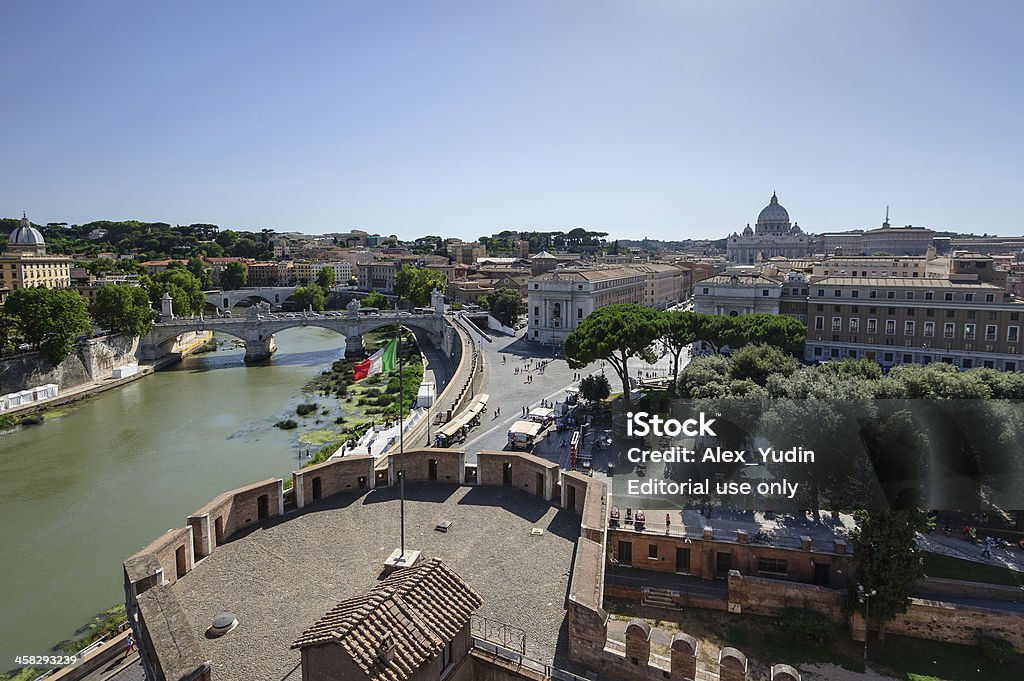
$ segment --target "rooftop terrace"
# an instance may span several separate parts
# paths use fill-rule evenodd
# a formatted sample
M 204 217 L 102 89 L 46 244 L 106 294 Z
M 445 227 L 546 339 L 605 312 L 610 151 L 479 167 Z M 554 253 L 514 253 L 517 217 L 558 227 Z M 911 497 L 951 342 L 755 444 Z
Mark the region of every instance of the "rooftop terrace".
M 345 494 L 330 498 L 232 539 L 199 563 L 172 587 L 200 644 L 202 659 L 210 659 L 215 679 L 301 679 L 300 654 L 289 645 L 338 602 L 366 592 L 378 583 L 383 562 L 399 543 L 399 505 L 397 488 L 380 488 L 361 495 Z M 406 548 L 422 551 L 421 560 L 440 557 L 484 598 L 477 615 L 526 630 L 528 656 L 544 662 L 566 658 L 566 598 L 574 546 L 580 534 L 580 518 L 537 497 L 506 487 L 460 487 L 426 483 L 406 487 Z M 238 615 L 238 627 L 221 638 L 206 638 L 204 633 L 214 617 L 225 610 Z M 435 531 L 434 526 L 445 519 L 453 523 L 447 534 Z M 531 536 L 533 527 L 544 530 L 540 536 Z

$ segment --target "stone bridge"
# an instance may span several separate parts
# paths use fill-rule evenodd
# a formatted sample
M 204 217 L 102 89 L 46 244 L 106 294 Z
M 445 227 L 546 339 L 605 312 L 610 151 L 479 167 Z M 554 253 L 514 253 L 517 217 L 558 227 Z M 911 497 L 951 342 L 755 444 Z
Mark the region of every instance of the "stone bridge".
M 279 309 L 285 300 L 292 295 L 297 287 L 270 287 L 246 288 L 224 291 L 209 291 L 204 294 L 207 303 L 213 306 L 219 311 L 230 309 L 242 301 L 248 299 L 253 299 L 270 304 L 273 309 Z
M 206 302 L 220 312 L 231 309 L 241 301 L 250 299 L 268 303 L 272 310 L 279 310 L 285 301 L 294 294 L 298 287 L 293 285 L 292 287 L 266 287 L 246 288 L 224 291 L 208 291 L 204 293 Z M 355 298 L 363 298 L 370 294 L 369 292 L 346 289 L 341 289 L 342 292 Z M 389 295 L 389 299 L 394 297 Z
M 363 356 L 363 334 L 383 326 L 398 324 L 424 332 L 434 345 L 450 356 L 458 338 L 449 321 L 444 315 L 443 293 L 435 296 L 434 313 L 418 314 L 390 311 L 373 314 L 360 314 L 358 302 L 352 301 L 345 312 L 323 313 L 273 313 L 268 304 L 263 303 L 251 306 L 245 316 L 205 318 L 201 317 L 173 318 L 156 323 L 151 332 L 140 340 L 139 359 L 149 361 L 168 355 L 176 337 L 190 331 L 212 331 L 233 336 L 245 341 L 245 362 L 255 362 L 269 358 L 276 349 L 274 334 L 290 328 L 312 326 L 333 330 L 346 337 L 346 355 Z

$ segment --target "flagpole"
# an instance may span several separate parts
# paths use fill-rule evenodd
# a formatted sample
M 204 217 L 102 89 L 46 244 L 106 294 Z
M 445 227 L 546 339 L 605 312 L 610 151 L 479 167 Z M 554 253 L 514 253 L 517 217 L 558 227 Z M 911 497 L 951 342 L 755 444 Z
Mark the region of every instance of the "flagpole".
M 399 376 L 400 380 L 399 409 L 400 447 L 399 451 L 400 487 L 400 527 L 401 536 L 400 543 L 400 560 L 404 559 L 405 534 L 404 529 L 405 476 L 404 463 L 404 418 L 403 413 L 404 383 L 401 340 L 402 336 L 401 324 L 399 323 L 397 333 L 397 345 Z

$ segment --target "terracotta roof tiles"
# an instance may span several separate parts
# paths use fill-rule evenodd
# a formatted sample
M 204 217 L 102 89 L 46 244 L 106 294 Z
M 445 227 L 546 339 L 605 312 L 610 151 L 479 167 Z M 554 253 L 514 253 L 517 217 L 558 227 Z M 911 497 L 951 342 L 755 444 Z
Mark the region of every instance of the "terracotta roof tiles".
M 395 572 L 369 592 L 339 603 L 292 644 L 292 648 L 333 643 L 340 644 L 370 679 L 385 681 L 404 681 L 410 678 L 415 670 L 438 654 L 463 628 L 482 603 L 480 595 L 439 559 L 435 558 L 414 567 Z M 388 649 L 393 649 L 393 656 L 384 655 Z

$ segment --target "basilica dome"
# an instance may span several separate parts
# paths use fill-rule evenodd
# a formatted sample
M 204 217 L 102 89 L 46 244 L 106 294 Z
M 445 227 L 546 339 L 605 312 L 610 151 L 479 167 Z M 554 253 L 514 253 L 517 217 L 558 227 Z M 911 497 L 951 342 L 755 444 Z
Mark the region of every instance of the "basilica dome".
M 8 242 L 12 245 L 23 245 L 40 246 L 44 245 L 44 239 L 41 233 L 37 229 L 33 228 L 24 213 L 20 224 L 9 236 Z
M 784 223 L 788 224 L 790 221 L 789 215 L 785 208 L 779 204 L 776 194 L 773 192 L 770 202 L 760 213 L 757 220 L 757 224 Z

